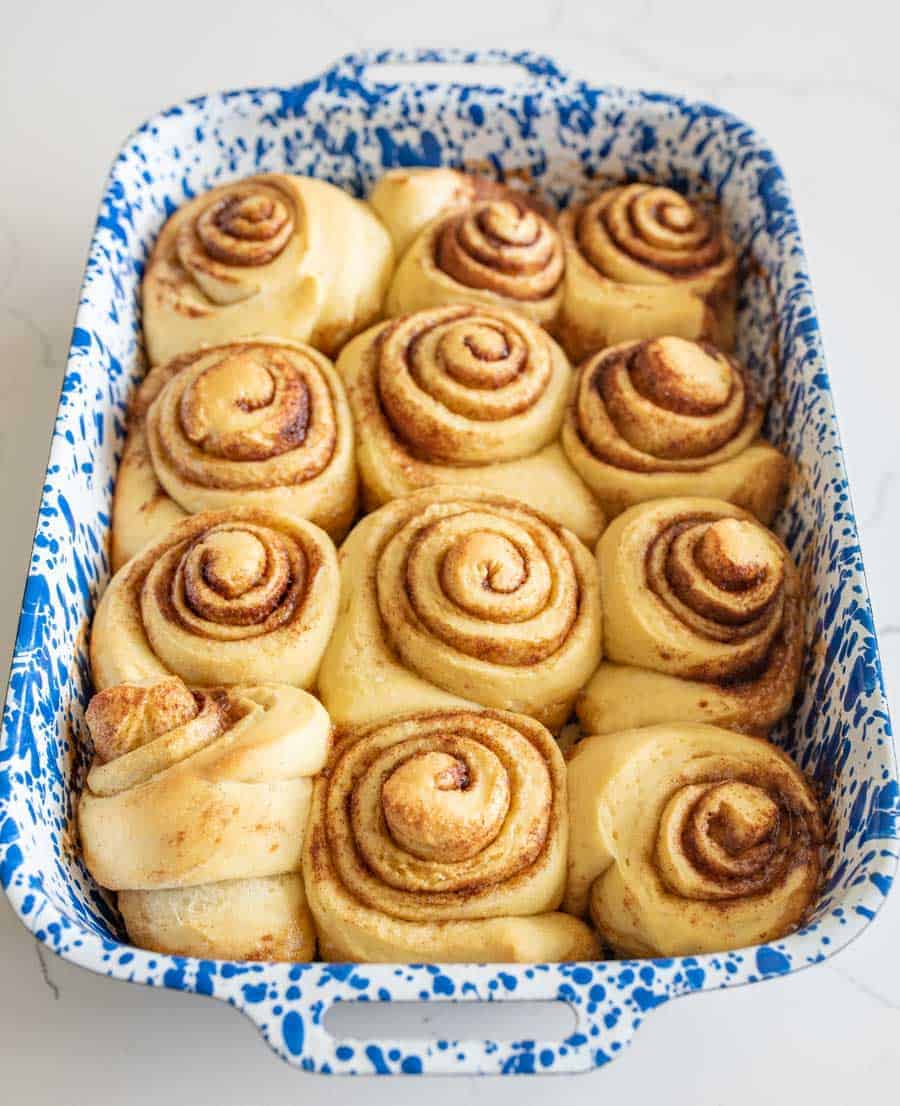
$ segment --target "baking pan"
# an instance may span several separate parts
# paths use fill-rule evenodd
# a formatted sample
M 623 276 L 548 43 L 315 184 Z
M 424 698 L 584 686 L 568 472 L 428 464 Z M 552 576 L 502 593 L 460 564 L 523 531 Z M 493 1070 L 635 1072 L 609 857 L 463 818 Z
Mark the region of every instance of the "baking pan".
M 247 90 L 196 98 L 159 113 L 128 139 L 112 167 L 91 246 L 55 426 L 14 655 L 0 749 L 0 877 L 15 910 L 38 939 L 67 960 L 117 979 L 205 994 L 229 1002 L 253 1019 L 277 1054 L 306 1071 L 344 1073 L 507 1073 L 580 1071 L 607 1063 L 630 1040 L 647 1011 L 680 994 L 753 982 L 810 966 L 841 949 L 869 923 L 889 889 L 897 860 L 900 802 L 876 639 L 804 252 L 788 187 L 775 157 L 751 127 L 717 108 L 660 94 L 599 88 L 567 77 L 549 60 L 532 54 L 436 52 L 376 53 L 347 57 L 319 77 L 293 87 Z M 78 856 L 73 817 L 86 759 L 80 739 L 90 686 L 86 636 L 94 604 L 109 575 L 107 545 L 112 491 L 129 393 L 143 372 L 138 291 L 143 265 L 161 224 L 179 203 L 212 185 L 260 171 L 311 173 L 361 194 L 388 167 L 453 164 L 525 179 L 558 204 L 580 197 L 608 178 L 653 178 L 690 193 L 718 196 L 742 254 L 739 353 L 773 399 L 766 433 L 797 461 L 797 476 L 776 527 L 800 563 L 809 587 L 808 661 L 797 708 L 773 736 L 818 783 L 827 802 L 829 834 L 827 884 L 808 926 L 772 945 L 688 958 L 545 965 L 379 965 L 230 963 L 160 955 L 129 947 L 112 901 L 92 883 Z M 322 1020 L 332 1003 L 352 1001 L 506 1001 L 558 999 L 575 1009 L 577 1030 L 564 1040 L 381 1040 L 374 1009 L 372 1040 L 335 1040 Z

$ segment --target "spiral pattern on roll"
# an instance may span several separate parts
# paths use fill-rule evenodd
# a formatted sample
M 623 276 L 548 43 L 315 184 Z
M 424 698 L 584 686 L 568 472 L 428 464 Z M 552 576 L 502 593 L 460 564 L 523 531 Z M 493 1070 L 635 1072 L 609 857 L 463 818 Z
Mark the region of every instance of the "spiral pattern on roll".
M 511 199 L 478 202 L 463 210 L 447 215 L 435 231 L 435 260 L 440 269 L 460 284 L 470 288 L 489 290 L 512 300 L 542 300 L 554 292 L 562 279 L 564 262 L 562 246 L 557 232 L 545 218 L 523 202 Z
M 384 305 L 389 316 L 451 304 L 467 303 L 511 308 L 542 326 L 554 322 L 562 299 L 565 253 L 558 229 L 529 201 L 516 197 L 510 189 L 506 194 L 456 204 L 431 219 L 420 229 L 399 261 Z
M 321 369 L 322 358 L 313 351 L 285 344 L 249 343 L 198 353 L 172 377 L 148 411 L 148 431 L 153 455 L 185 481 L 198 486 L 238 490 L 296 484 L 310 480 L 325 470 L 335 451 L 338 429 L 333 386 Z
M 296 215 L 294 198 L 271 177 L 266 179 L 258 178 L 217 190 L 191 220 L 185 221 L 179 229 L 175 244 L 178 260 L 211 298 L 220 303 L 228 303 L 249 294 L 249 288 L 229 281 L 226 273 L 230 267 L 251 268 L 269 264 L 284 250 L 295 230 Z
M 577 435 L 594 457 L 615 467 L 641 473 L 699 471 L 737 456 L 755 440 L 763 420 L 763 407 L 755 403 L 744 375 L 736 362 L 707 343 L 696 343 L 672 336 L 617 346 L 594 357 L 582 370 L 574 407 Z
M 394 321 L 380 334 L 375 384 L 381 406 L 393 432 L 418 459 L 462 465 L 487 464 L 531 454 L 553 438 L 569 374 L 561 357 L 556 357 L 547 338 L 536 326 L 508 312 L 490 308 L 451 306 L 416 313 Z
M 727 653 L 703 661 L 696 673 L 689 665 L 684 674 L 716 679 L 735 678 L 752 673 L 764 664 L 783 619 L 785 570 L 783 552 L 765 531 L 753 521 L 699 516 L 675 519 L 652 543 L 646 563 L 647 587 L 690 634 L 728 647 Z
M 410 313 L 380 324 L 346 345 L 335 366 L 346 386 L 356 432 L 356 447 L 364 504 L 370 510 L 423 487 L 441 484 L 474 485 L 518 498 L 576 533 L 585 543 L 595 542 L 605 522 L 603 511 L 566 458 L 558 439 L 571 394 L 573 375 L 564 353 L 544 329 L 515 311 L 488 305 L 454 303 Z
M 563 892 L 567 822 L 564 762 L 555 741 L 540 724 L 518 715 L 489 711 L 446 710 L 409 715 L 344 736 L 316 786 L 304 858 L 304 876 L 324 955 L 353 959 L 390 960 L 417 955 L 450 960 L 560 958 L 594 953 L 589 932 L 556 912 Z
M 389 236 L 370 209 L 338 187 L 313 178 L 286 173 L 268 173 L 221 185 L 189 199 L 174 211 L 162 227 L 144 271 L 142 283 L 142 320 L 149 363 L 157 366 L 202 347 L 259 335 L 272 335 L 308 343 L 330 356 L 378 316 L 393 266 Z
M 591 733 L 603 733 L 664 720 L 717 722 L 762 735 L 787 712 L 798 683 L 803 655 L 803 603 L 799 572 L 779 539 L 746 512 L 720 500 L 697 497 L 648 501 L 619 514 L 600 540 L 597 549 L 604 611 L 604 652 L 608 662 L 601 665 L 580 696 L 577 712 Z
M 600 657 L 601 624 L 596 572 L 591 555 L 576 537 L 515 500 L 473 490 L 439 485 L 385 505 L 356 528 L 342 551 L 343 608 L 318 684 L 326 706 L 338 722 L 380 717 L 382 696 L 392 700 L 400 687 L 417 708 L 460 701 L 529 714 L 555 729 L 565 721 L 578 690 L 595 669 Z M 365 688 L 370 669 L 385 686 Z
M 132 405 L 129 433 L 116 487 L 113 520 L 114 562 L 119 566 L 186 514 L 250 505 L 282 511 L 321 525 L 335 541 L 348 531 L 357 508 L 357 484 L 352 419 L 343 384 L 333 365 L 313 348 L 298 342 L 269 338 L 201 348 L 149 371 Z
M 570 207 L 560 215 L 559 227 L 566 255 L 565 290 L 555 331 L 573 362 L 625 342 L 673 335 L 692 340 L 710 339 L 723 349 L 734 348 L 737 281 L 737 251 L 726 230 L 722 213 L 715 202 L 688 198 L 660 185 L 638 183 L 608 187 L 581 206 Z
M 536 198 L 516 187 L 480 174 L 446 168 L 413 167 L 392 169 L 380 177 L 369 197 L 369 201 L 391 235 L 397 256 L 401 256 L 427 224 L 447 210 L 463 208 L 485 201 L 509 201 L 518 207 L 527 207 L 542 215 L 547 213 L 545 206 Z
M 483 917 L 493 912 L 516 909 L 508 897 L 515 889 L 516 878 L 534 867 L 543 853 L 558 818 L 559 766 L 549 751 L 549 738 L 536 738 L 541 730 L 475 712 L 419 717 L 414 724 L 392 724 L 370 733 L 341 752 L 329 771 L 326 817 L 333 862 L 341 882 L 367 905 L 403 919 L 432 921 Z
M 294 216 L 290 201 L 273 185 L 257 181 L 233 186 L 209 203 L 198 215 L 192 230 L 208 256 L 225 263 L 249 266 L 267 263 L 280 253 L 289 239 L 294 227 Z M 190 259 L 191 228 L 186 228 L 184 237 L 179 243 L 183 265 Z
M 335 551 L 325 533 L 306 521 L 255 508 L 239 508 L 229 512 L 207 512 L 189 518 L 121 569 L 104 595 L 95 620 L 91 649 L 98 687 L 170 671 L 196 686 L 270 680 L 309 686 L 333 624 L 336 607 L 337 573 Z
M 590 738 L 576 749 L 569 766 L 572 828 L 567 908 L 577 913 L 587 910 L 603 936 L 623 954 L 652 955 L 715 951 L 775 939 L 790 931 L 805 917 L 820 881 L 824 830 L 817 801 L 800 771 L 784 754 L 767 742 L 712 726 L 668 724 Z M 605 826 L 603 846 L 598 839 L 599 825 Z
M 387 544 L 378 567 L 379 609 L 394 645 L 412 668 L 428 670 L 430 658 L 449 648 L 470 657 L 500 665 L 536 665 L 557 651 L 568 635 L 578 613 L 579 581 L 570 553 L 547 525 L 523 511 L 498 509 L 480 510 L 474 503 L 451 514 L 428 513 L 411 521 Z
M 224 522 L 204 530 L 194 540 L 165 552 L 150 569 L 142 594 L 142 605 L 149 624 L 151 644 L 155 636 L 152 627 L 155 612 L 162 612 L 168 621 L 189 634 L 216 640 L 239 640 L 269 633 L 296 616 L 306 594 L 307 576 L 316 571 L 303 547 L 273 528 L 251 524 Z
M 704 900 L 726 900 L 760 893 L 774 886 L 799 857 L 806 857 L 812 844 L 808 812 L 797 796 L 799 785 L 792 780 L 791 795 L 778 790 L 778 781 L 739 771 L 724 781 L 717 778 L 684 786 L 668 799 L 659 827 L 655 859 L 666 887 L 685 898 Z
M 717 211 L 708 205 L 697 203 L 666 187 L 638 183 L 612 188 L 602 192 L 581 209 L 575 231 L 581 253 L 599 272 L 613 279 L 640 281 L 639 276 L 650 282 L 678 279 L 697 280 L 724 266 L 733 267 L 733 258 Z

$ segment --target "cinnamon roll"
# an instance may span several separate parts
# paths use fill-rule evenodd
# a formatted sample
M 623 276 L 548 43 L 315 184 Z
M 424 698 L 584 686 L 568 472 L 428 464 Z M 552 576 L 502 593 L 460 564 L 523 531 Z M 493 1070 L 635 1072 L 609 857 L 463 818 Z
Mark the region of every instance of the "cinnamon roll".
M 245 505 L 271 508 L 315 522 L 339 541 L 350 527 L 357 505 L 352 421 L 343 386 L 330 361 L 309 346 L 280 339 L 268 338 L 203 348 L 151 370 L 139 388 L 130 417 L 129 434 L 117 480 L 113 516 L 113 565 L 115 569 L 188 514 Z
M 596 669 L 601 653 L 600 605 L 595 560 L 576 536 L 519 502 L 474 488 L 438 486 L 392 501 L 356 525 L 341 550 L 341 603 L 335 632 L 323 658 L 317 686 L 335 725 L 361 725 L 414 711 L 478 705 L 528 714 L 556 730 L 567 720 L 579 689 Z
M 328 536 L 311 522 L 260 508 L 242 507 L 225 512 L 206 512 L 187 518 L 117 571 L 99 602 L 92 629 L 90 652 L 94 683 L 98 689 L 174 673 L 195 687 L 280 682 L 306 688 L 312 686 L 336 617 L 339 580 L 336 552 Z
M 565 286 L 558 327 L 563 346 L 574 362 L 593 352 L 625 341 L 671 335 L 692 339 L 710 339 L 725 349 L 733 348 L 736 298 L 736 251 L 715 205 L 688 199 L 666 187 L 642 183 L 607 188 L 588 203 L 564 212 L 558 221 L 566 256 Z
M 454 305 L 417 312 L 373 327 L 349 343 L 338 358 L 337 368 L 346 385 L 356 427 L 358 456 L 365 502 L 371 509 L 423 486 L 438 484 L 470 484 L 517 497 L 574 531 L 582 540 L 593 543 L 603 528 L 603 512 L 567 461 L 557 440 L 573 380 L 565 355 L 543 330 L 519 315 L 498 308 Z
M 562 443 L 569 460 L 610 516 L 633 504 L 655 498 L 690 494 L 719 497 L 749 510 L 768 525 L 784 495 L 790 472 L 789 460 L 760 437 L 765 407 L 755 399 L 745 373 L 735 360 L 708 344 L 670 336 L 625 343 L 592 356 L 580 370 L 577 389 L 563 428 Z
M 449 168 L 414 167 L 389 170 L 379 179 L 369 197 L 369 203 L 387 229 L 393 242 L 396 258 L 400 257 L 425 226 L 437 216 L 453 208 L 467 207 L 480 201 L 509 199 L 534 209 L 540 214 L 547 214 L 543 206 L 522 190 L 491 179 L 483 175 Z
M 564 890 L 567 830 L 565 766 L 552 735 L 533 720 L 505 712 L 444 710 L 413 715 L 366 729 L 355 738 L 342 740 L 316 783 L 303 863 L 304 877 L 323 958 L 345 961 L 396 962 L 554 961 L 596 958 L 597 945 L 586 925 L 557 911 Z
M 145 272 L 142 289 L 144 335 L 151 364 L 160 364 L 199 346 L 256 334 L 275 334 L 305 342 L 331 355 L 352 335 L 376 319 L 392 271 L 393 253 L 388 235 L 370 208 L 335 186 L 311 178 L 275 173 L 256 176 L 215 188 L 182 205 L 163 226 Z
M 713 722 L 763 736 L 788 711 L 799 680 L 803 653 L 803 609 L 799 574 L 783 544 L 747 512 L 717 499 L 676 498 L 640 504 L 617 516 L 597 545 L 604 618 L 604 661 L 585 688 L 577 707 L 584 729 L 591 733 L 605 733 L 660 722 Z
M 563 908 L 578 916 L 588 914 L 604 940 L 623 956 L 678 956 L 717 952 L 778 940 L 803 922 L 813 904 L 821 879 L 823 824 L 816 800 L 798 768 L 781 752 L 766 741 L 704 724 L 669 724 L 587 738 L 576 746 L 568 764 L 570 827 L 567 891 Z
M 142 947 L 172 954 L 239 959 L 311 960 L 315 950 L 315 935 L 301 876 L 301 852 L 311 800 L 312 778 L 326 762 L 331 726 L 323 707 L 309 694 L 284 684 L 190 691 L 176 676 L 107 687 L 90 701 L 86 717 L 96 752 L 79 805 L 79 827 L 85 865 L 102 887 L 119 892 L 118 903 L 131 940 Z
M 505 188 L 496 195 L 478 198 L 477 188 L 474 200 L 451 206 L 425 224 L 408 246 L 398 264 L 384 304 L 389 316 L 456 303 L 513 309 L 541 325 L 549 325 L 558 314 L 563 291 L 564 252 L 561 237 L 552 223 L 525 195 Z

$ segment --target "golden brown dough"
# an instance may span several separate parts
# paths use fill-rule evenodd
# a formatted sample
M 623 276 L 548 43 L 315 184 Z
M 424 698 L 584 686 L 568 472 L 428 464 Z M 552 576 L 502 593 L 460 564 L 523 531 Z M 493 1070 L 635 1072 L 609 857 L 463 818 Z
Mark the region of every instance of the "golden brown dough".
M 304 856 L 304 877 L 324 959 L 379 962 L 437 961 L 452 962 L 558 961 L 595 958 L 597 945 L 586 925 L 557 912 L 565 879 L 567 824 L 565 766 L 552 736 L 534 720 L 503 712 L 448 710 L 414 715 L 370 728 L 339 743 L 328 766 L 317 781 Z
M 100 690 L 112 685 L 173 674 L 198 687 L 277 681 L 307 688 L 312 686 L 336 617 L 339 583 L 336 550 L 326 534 L 309 521 L 259 508 L 241 507 L 222 512 L 205 512 L 186 519 L 123 566 L 114 576 L 98 604 L 91 635 L 90 652 L 94 684 Z
M 177 677 L 163 678 L 105 688 L 92 699 L 85 716 L 95 744 L 95 759 L 79 804 L 79 829 L 85 863 L 100 885 L 120 892 L 119 905 L 131 939 L 140 946 L 168 953 L 232 958 L 310 960 L 315 953 L 315 937 L 300 874 L 302 845 L 310 806 L 312 778 L 326 762 L 331 726 L 323 707 L 306 692 L 282 684 L 191 692 Z
M 623 956 L 678 956 L 717 952 L 776 940 L 800 925 L 809 911 L 820 884 L 823 828 L 816 800 L 798 768 L 769 742 L 705 724 L 669 724 L 587 738 L 576 746 L 568 765 L 570 825 L 568 877 L 564 908 L 577 916 L 589 915 L 605 941 Z
M 653 501 L 630 508 L 611 523 L 597 547 L 604 618 L 604 660 L 580 696 L 577 710 L 586 733 L 606 733 L 659 722 L 711 722 L 763 736 L 788 711 L 799 680 L 803 653 L 803 607 L 799 574 L 783 544 L 747 512 L 717 499 L 675 498 Z
M 665 496 L 700 495 L 724 499 L 747 509 L 768 525 L 782 500 L 790 472 L 790 461 L 760 437 L 765 406 L 755 400 L 741 365 L 709 344 L 670 336 L 620 344 L 591 357 L 580 370 L 577 388 L 563 427 L 562 441 L 567 457 L 610 516 L 636 503 Z
M 171 955 L 193 956 L 206 959 L 305 962 L 315 959 L 315 931 L 305 892 L 302 875 L 293 872 L 261 878 L 247 878 L 197 886 L 151 891 L 122 890 L 118 896 L 118 905 L 131 940 L 136 946 Z
M 189 514 L 244 505 L 270 508 L 313 521 L 339 541 L 349 528 L 358 506 L 352 420 L 343 385 L 329 360 L 309 346 L 273 337 L 200 349 L 151 370 L 139 388 L 131 409 L 128 435 L 115 489 L 112 545 L 114 570 Z
M 368 201 L 389 232 L 398 260 L 426 225 L 438 215 L 452 208 L 466 207 L 480 201 L 510 199 L 544 213 L 543 206 L 519 188 L 512 187 L 479 174 L 448 168 L 413 167 L 389 170 L 376 182 Z
M 335 725 L 361 725 L 413 711 L 479 705 L 529 714 L 556 730 L 567 720 L 579 689 L 595 670 L 601 654 L 601 618 L 595 559 L 577 538 L 519 502 L 478 489 L 437 486 L 394 501 L 365 518 L 354 528 L 341 550 L 341 602 L 337 624 L 320 669 L 318 687 Z
M 572 530 L 583 540 L 593 544 L 603 528 L 603 512 L 565 458 L 557 439 L 574 378 L 563 352 L 543 330 L 520 315 L 496 308 L 454 305 L 413 313 L 374 327 L 347 344 L 336 365 L 347 389 L 356 429 L 358 455 L 365 503 L 370 509 L 422 487 L 435 484 L 467 484 L 517 497 Z
M 418 176 L 404 186 L 385 181 L 372 199 L 399 241 L 407 242 L 388 291 L 384 309 L 389 316 L 451 304 L 462 303 L 513 309 L 541 325 L 551 324 L 558 314 L 563 288 L 564 253 L 560 236 L 550 219 L 523 193 L 497 185 L 488 186 L 471 177 L 471 184 L 456 182 L 460 193 L 454 201 L 450 178 L 439 177 L 432 193 L 425 179 Z M 425 212 L 435 217 L 424 223 Z
M 219 186 L 183 204 L 163 226 L 145 272 L 142 289 L 144 335 L 151 364 L 160 364 L 200 346 L 258 334 L 273 334 L 308 343 L 331 356 L 352 335 L 376 319 L 392 272 L 393 254 L 388 234 L 369 207 L 333 185 L 307 177 L 273 173 Z
M 666 187 L 638 182 L 606 189 L 584 205 L 567 210 L 560 216 L 559 228 L 565 247 L 567 273 L 557 332 L 573 363 L 600 349 L 631 340 L 673 335 L 691 339 L 710 339 L 726 350 L 733 347 L 736 297 L 736 251 L 715 205 L 702 201 L 692 201 Z

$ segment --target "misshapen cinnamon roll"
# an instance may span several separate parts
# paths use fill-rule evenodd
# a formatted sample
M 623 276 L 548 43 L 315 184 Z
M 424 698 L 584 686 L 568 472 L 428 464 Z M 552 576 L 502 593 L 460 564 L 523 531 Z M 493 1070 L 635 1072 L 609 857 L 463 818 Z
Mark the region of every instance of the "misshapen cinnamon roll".
M 335 548 L 326 534 L 312 523 L 265 509 L 246 507 L 224 512 L 205 512 L 186 519 L 123 566 L 112 579 L 97 608 L 92 631 L 90 651 L 94 683 L 99 690 L 124 682 L 175 674 L 194 686 L 205 687 L 275 681 L 306 688 L 313 684 L 336 617 L 339 578 Z
M 595 958 L 596 942 L 585 925 L 558 912 L 565 880 L 567 820 L 565 766 L 552 735 L 533 720 L 505 712 L 450 710 L 413 715 L 378 726 L 341 741 L 316 786 L 302 867 L 323 957 L 336 960 L 391 962 L 557 961 Z
M 246 505 L 270 508 L 313 521 L 338 541 L 344 536 L 356 512 L 356 478 L 352 423 L 343 385 L 330 362 L 308 345 L 268 338 L 201 349 L 151 370 L 139 388 L 132 410 L 128 436 L 117 480 L 113 519 L 113 565 L 115 569 L 189 513 Z
M 566 460 L 557 439 L 573 381 L 566 357 L 544 331 L 517 314 L 496 308 L 454 305 L 414 313 L 373 327 L 347 345 L 338 359 L 337 369 L 346 384 L 356 426 L 358 456 L 366 504 L 374 508 L 421 487 L 439 483 L 474 485 L 520 498 L 591 543 L 598 537 L 604 522 L 602 511 Z
M 319 677 L 319 692 L 336 725 L 362 725 L 412 711 L 478 705 L 528 714 L 556 730 L 567 720 L 579 689 L 595 670 L 601 654 L 600 606 L 595 560 L 575 536 L 517 501 L 476 489 L 437 486 L 389 503 L 356 525 L 341 550 L 341 605 L 335 632 L 324 656 Z
M 798 768 L 782 753 L 766 741 L 703 724 L 670 724 L 588 738 L 576 746 L 568 765 L 570 841 L 565 909 L 578 916 L 589 915 L 604 940 L 625 956 L 676 956 L 717 952 L 776 940 L 803 923 L 820 884 L 823 825 L 816 801 Z
M 495 184 L 487 196 L 474 185 L 474 199 L 464 195 L 459 203 L 444 210 L 424 226 L 407 246 L 394 275 L 384 304 L 388 316 L 455 303 L 464 303 L 513 309 L 544 326 L 555 320 L 561 302 L 564 255 L 559 232 L 527 196 Z M 406 227 L 395 206 L 393 218 Z M 418 221 L 415 215 L 410 214 L 410 223 Z
M 92 699 L 86 715 L 96 754 L 79 805 L 79 828 L 86 867 L 102 886 L 119 892 L 119 906 L 132 941 L 143 947 L 174 954 L 243 959 L 310 960 L 315 952 L 315 935 L 300 874 L 302 847 L 310 805 L 313 775 L 326 763 L 331 727 L 323 707 L 305 692 L 281 684 L 192 692 L 175 676 L 107 688 Z
M 610 516 L 629 506 L 649 499 L 688 494 L 714 496 L 746 508 L 768 524 L 782 499 L 790 471 L 789 460 L 760 438 L 765 406 L 756 402 L 743 369 L 731 358 L 712 346 L 671 336 L 621 344 L 591 357 L 581 369 L 576 393 L 564 424 L 562 440 L 567 457 Z
M 372 211 L 340 189 L 312 178 L 268 173 L 212 189 L 181 206 L 164 225 L 147 266 L 142 287 L 144 333 L 151 364 L 160 364 L 199 346 L 257 334 L 274 334 L 308 343 L 330 355 L 377 316 L 392 271 L 393 255 L 388 235 Z
M 651 501 L 631 508 L 615 519 L 597 545 L 604 618 L 604 660 L 578 700 L 578 714 L 587 733 L 605 733 L 660 722 L 711 722 L 763 736 L 788 711 L 799 680 L 803 653 L 803 609 L 799 574 L 781 541 L 745 511 L 719 500 L 698 497 Z
M 563 346 L 574 361 L 579 361 L 590 353 L 625 341 L 671 335 L 692 339 L 709 339 L 729 350 L 734 342 L 736 283 L 736 250 L 722 223 L 721 212 L 712 204 L 690 200 L 666 187 L 640 183 L 609 188 L 584 205 L 565 211 L 558 222 L 566 253 L 565 287 L 558 327 Z

